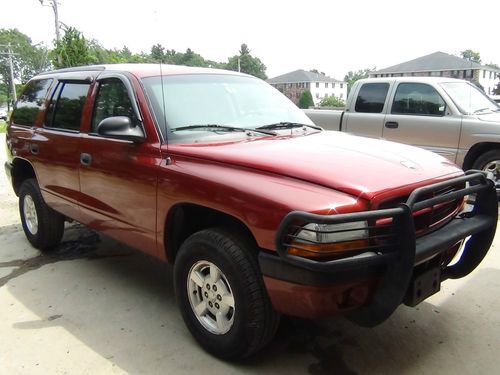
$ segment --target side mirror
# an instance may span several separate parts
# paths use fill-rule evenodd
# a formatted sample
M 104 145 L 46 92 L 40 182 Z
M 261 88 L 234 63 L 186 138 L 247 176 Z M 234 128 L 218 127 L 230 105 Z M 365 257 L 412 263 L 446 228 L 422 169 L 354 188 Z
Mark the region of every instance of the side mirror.
M 103 119 L 98 125 L 97 130 L 97 134 L 108 137 L 132 141 L 138 143 L 143 142 L 145 138 L 144 132 L 140 126 L 133 125 L 131 119 L 125 116 L 116 116 Z

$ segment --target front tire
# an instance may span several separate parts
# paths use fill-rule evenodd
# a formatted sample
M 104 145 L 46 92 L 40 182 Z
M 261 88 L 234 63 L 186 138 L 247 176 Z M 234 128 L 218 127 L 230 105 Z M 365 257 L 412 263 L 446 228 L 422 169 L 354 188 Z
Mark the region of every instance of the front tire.
M 221 229 L 209 229 L 195 233 L 184 242 L 179 251 L 174 267 L 174 279 L 176 293 L 182 316 L 189 330 L 202 347 L 215 356 L 225 359 L 238 359 L 246 357 L 256 352 L 269 342 L 275 334 L 279 321 L 279 316 L 273 308 L 268 298 L 258 266 L 253 245 L 242 236 L 237 236 Z
M 64 232 L 64 217 L 60 214 L 48 207 L 41 194 L 37 181 L 34 179 L 28 179 L 22 182 L 19 192 L 19 208 L 22 225 L 26 236 L 29 241 L 34 247 L 44 251 L 49 250 L 59 244 Z
M 496 187 L 497 195 L 500 195 L 500 149 L 494 149 L 484 153 L 477 158 L 472 165 L 472 169 L 483 170 L 481 171 L 489 172 L 493 175 L 493 179 Z

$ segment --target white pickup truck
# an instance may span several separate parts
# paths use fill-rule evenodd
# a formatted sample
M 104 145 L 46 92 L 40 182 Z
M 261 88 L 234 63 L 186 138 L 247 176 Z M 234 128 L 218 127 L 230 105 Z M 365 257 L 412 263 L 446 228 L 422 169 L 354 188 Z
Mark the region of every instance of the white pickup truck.
M 353 86 L 344 111 L 310 109 L 304 111 L 314 123 L 328 130 L 336 130 L 363 136 L 377 138 L 414 145 L 440 154 L 465 169 L 477 169 L 493 172 L 498 193 L 500 190 L 500 107 L 480 90 L 467 81 L 441 77 L 388 77 L 358 80 Z

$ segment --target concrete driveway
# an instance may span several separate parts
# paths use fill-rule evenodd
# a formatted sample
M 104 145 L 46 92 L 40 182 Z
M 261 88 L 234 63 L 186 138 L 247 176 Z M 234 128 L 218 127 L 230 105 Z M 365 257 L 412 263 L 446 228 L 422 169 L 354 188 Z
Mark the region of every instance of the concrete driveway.
M 388 321 L 373 329 L 360 328 L 341 318 L 316 321 L 284 318 L 277 336 L 268 348 L 252 358 L 237 364 L 226 363 L 212 357 L 199 348 L 186 329 L 177 308 L 173 292 L 171 267 L 76 224 L 68 225 L 63 242 L 53 255 L 42 255 L 30 246 L 19 223 L 17 200 L 1 171 L 0 180 L 0 374 L 231 374 L 386 374 L 390 373 L 425 374 L 433 373 L 460 374 L 485 374 L 500 373 L 500 260 L 498 240 L 480 267 L 465 279 L 444 282 L 441 292 L 415 308 L 400 307 Z M 0 136 L 0 160 L 3 168 L 5 156 L 5 138 Z

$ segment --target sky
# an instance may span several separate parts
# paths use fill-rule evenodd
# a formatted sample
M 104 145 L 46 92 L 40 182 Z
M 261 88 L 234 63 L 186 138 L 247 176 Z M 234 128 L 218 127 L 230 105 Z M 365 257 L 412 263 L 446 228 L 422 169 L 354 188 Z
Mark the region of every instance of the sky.
M 267 76 L 272 77 L 298 69 L 316 69 L 341 80 L 348 71 L 369 68 L 381 69 L 437 51 L 456 54 L 466 49 L 471 49 L 480 53 L 483 63 L 500 63 L 500 0 L 455 1 L 445 0 L 392 1 L 388 0 L 369 1 L 277 0 L 228 1 L 172 0 L 59 0 L 59 18 L 64 24 L 78 28 L 88 39 L 96 39 L 106 48 L 121 48 L 125 45 L 134 52 L 149 52 L 152 45 L 160 43 L 166 48 L 184 52 L 188 47 L 208 59 L 223 62 L 237 53 L 241 44 L 246 43 L 254 56 L 258 56 L 267 67 Z M 39 0 L 0 0 L 1 17 L 0 28 L 16 28 L 30 37 L 34 43 L 43 43 L 51 47 L 55 37 L 53 12 L 50 7 L 42 6 Z

